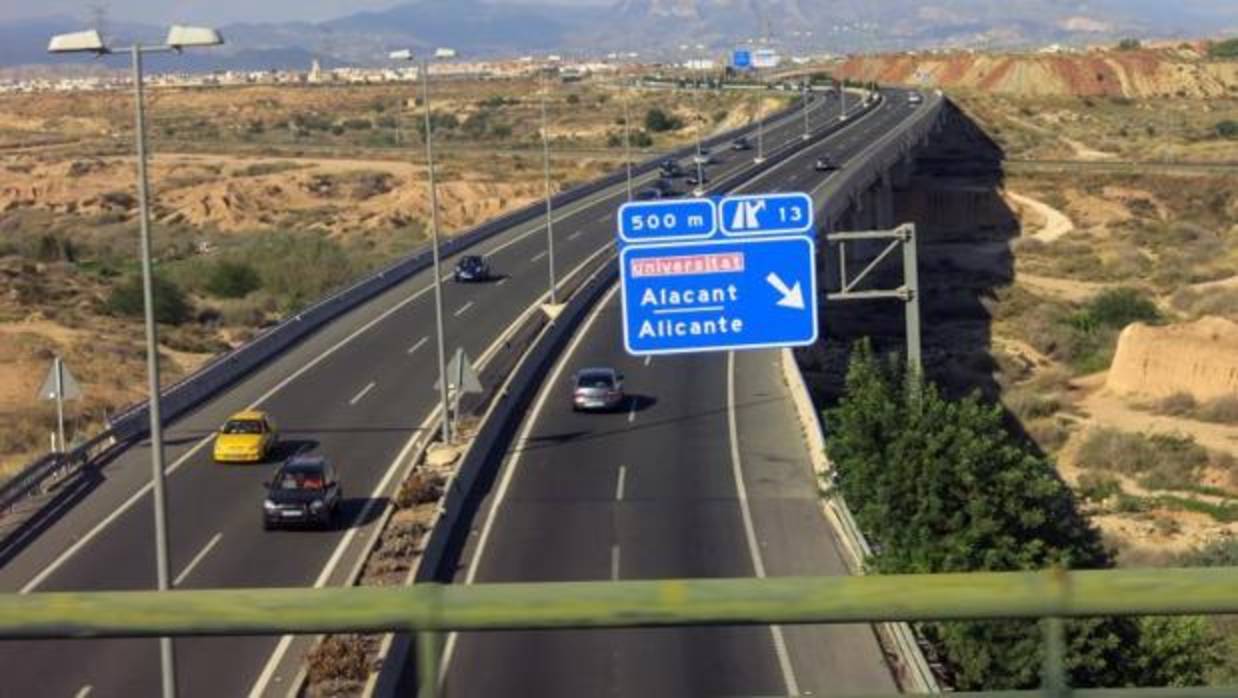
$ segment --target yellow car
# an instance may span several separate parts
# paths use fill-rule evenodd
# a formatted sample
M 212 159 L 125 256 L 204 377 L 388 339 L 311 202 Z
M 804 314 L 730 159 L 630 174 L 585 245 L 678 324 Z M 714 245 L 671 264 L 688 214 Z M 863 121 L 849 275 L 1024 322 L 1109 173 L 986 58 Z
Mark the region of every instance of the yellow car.
M 256 463 L 265 460 L 278 442 L 278 434 L 275 424 L 265 412 L 254 410 L 247 410 L 232 415 L 219 431 L 214 442 L 214 461 L 221 463 Z

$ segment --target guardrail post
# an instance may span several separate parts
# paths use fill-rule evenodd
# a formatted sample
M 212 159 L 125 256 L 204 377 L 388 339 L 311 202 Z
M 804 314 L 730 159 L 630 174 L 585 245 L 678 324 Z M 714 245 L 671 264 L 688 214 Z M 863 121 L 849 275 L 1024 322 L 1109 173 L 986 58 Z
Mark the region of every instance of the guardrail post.
M 1044 644 L 1042 687 L 1042 692 L 1045 698 L 1068 698 L 1070 692 L 1065 669 L 1065 635 L 1064 620 L 1060 615 L 1046 617 L 1041 621 Z M 1048 594 L 1053 597 L 1054 605 L 1060 612 L 1066 610 L 1069 605 L 1070 587 L 1067 570 L 1056 568 L 1048 571 Z
M 437 698 L 439 678 L 439 635 L 437 631 L 424 630 L 417 633 L 416 643 L 419 683 L 418 698 Z

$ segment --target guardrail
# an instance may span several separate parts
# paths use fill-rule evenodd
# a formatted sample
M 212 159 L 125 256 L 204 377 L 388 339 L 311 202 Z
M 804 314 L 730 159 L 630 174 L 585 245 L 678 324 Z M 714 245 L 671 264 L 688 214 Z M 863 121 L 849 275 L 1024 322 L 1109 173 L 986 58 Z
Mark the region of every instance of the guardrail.
M 431 249 L 426 244 L 410 255 L 319 301 L 265 331 L 244 345 L 217 357 L 192 374 L 161 391 L 164 424 L 171 423 L 331 321 L 432 265 Z M 112 454 L 150 433 L 147 403 L 137 403 L 114 416 L 105 430 L 67 453 L 44 455 L 0 486 L 0 518 L 9 515 L 21 500 L 62 483 L 105 454 Z M 544 216 L 544 203 L 535 203 L 486 222 L 440 244 L 441 256 L 448 257 L 514 226 Z M 567 205 L 624 181 L 627 170 L 618 170 L 604 177 L 551 197 L 554 208 Z M 632 168 L 633 177 L 653 171 L 665 158 L 685 158 L 695 153 L 694 144 L 639 163 Z M 708 138 L 704 143 L 711 148 L 757 129 L 755 123 Z M 763 127 L 786 118 L 801 106 L 797 104 L 761 120 Z
M 439 633 L 448 631 L 561 629 L 576 628 L 642 628 L 672 626 L 862 623 L 1006 619 L 1044 619 L 1044 690 L 983 692 L 959 696 L 1109 696 L 1115 698 L 1148 698 L 1166 696 L 1234 696 L 1238 688 L 1126 689 L 1071 692 L 1066 683 L 1062 619 L 1111 616 L 1222 614 L 1238 613 L 1238 568 L 1210 568 L 914 575 L 444 585 L 432 583 L 400 588 L 242 589 L 185 591 L 0 593 L 0 639 L 17 639 L 299 634 L 385 631 L 418 633 L 417 649 L 423 697 L 437 695 Z

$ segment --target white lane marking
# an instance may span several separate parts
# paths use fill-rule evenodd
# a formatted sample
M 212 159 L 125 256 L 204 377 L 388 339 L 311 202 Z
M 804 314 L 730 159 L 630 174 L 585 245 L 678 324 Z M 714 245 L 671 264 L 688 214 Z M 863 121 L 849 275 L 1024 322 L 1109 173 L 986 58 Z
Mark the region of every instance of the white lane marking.
M 571 241 L 577 239 L 582 233 L 581 229 L 567 236 L 567 240 Z M 609 215 L 602 220 L 609 220 Z
M 611 546 L 611 580 L 619 580 L 620 558 L 620 546 L 617 544 Z
M 651 365 L 652 357 L 652 355 L 647 355 L 644 360 L 644 365 L 647 367 Z
M 509 279 L 510 278 L 506 276 L 502 278 L 496 283 L 496 287 L 500 287 L 506 283 Z
M 386 484 L 398 470 L 398 465 L 406 459 L 419 434 L 428 433 L 428 428 L 441 412 L 437 404 L 404 448 L 400 455 L 393 461 L 384 480 L 355 520 L 364 520 L 378 496 L 386 488 Z M 249 694 L 250 698 L 261 698 L 291 645 L 295 636 L 285 635 L 281 639 Z M 493 341 L 477 360 L 479 368 L 486 366 L 499 350 L 504 339 L 512 327 L 522 324 L 527 317 L 538 310 L 549 294 L 543 293 Z M 322 587 L 330 577 L 355 533 L 356 527 L 352 526 L 321 573 L 314 587 Z M 610 250 L 609 244 L 598 249 L 565 275 L 559 282 L 561 286 L 565 284 L 598 258 Z
M 427 343 L 429 339 L 428 337 L 423 337 L 417 342 L 408 349 L 407 353 L 411 355 Z
M 621 465 L 618 470 L 618 474 L 615 497 L 616 501 L 622 501 L 624 496 L 626 472 L 626 466 Z
M 457 310 L 454 314 L 455 317 L 459 317 L 468 311 L 474 305 L 474 301 L 468 301 L 467 303 Z
M 559 360 L 550 377 L 545 383 L 516 441 L 517 446 L 510 462 L 504 470 L 499 486 L 482 528 L 480 536 L 465 578 L 465 585 L 474 583 L 492 531 L 497 512 L 503 503 L 524 451 L 523 446 L 528 442 L 530 434 L 540 415 L 551 392 L 551 386 L 558 386 L 563 372 L 578 347 L 604 309 L 613 298 L 619 287 L 615 285 L 597 305 L 573 338 L 571 343 Z M 439 678 L 440 686 L 446 678 L 454 652 L 457 636 L 453 631 L 448 637 L 444 647 Z
M 634 398 L 630 398 L 630 408 L 628 416 L 628 421 L 630 424 L 634 422 L 636 415 L 637 402 Z
M 369 392 L 375 387 L 376 383 L 375 381 L 371 381 L 358 393 L 349 401 L 349 406 L 354 406 Z
M 389 466 L 387 471 L 355 518 L 347 523 L 347 531 L 335 548 L 333 553 L 315 581 L 313 589 L 324 587 L 341 560 L 345 551 L 351 544 L 353 539 L 363 527 L 357 523 L 370 520 L 370 513 L 380 500 L 382 493 L 387 490 L 391 480 L 400 469 L 399 465 L 408 458 L 418 440 L 428 433 L 426 428 L 440 411 L 438 405 L 415 431 Z M 288 650 L 295 636 L 291 635 L 283 635 L 248 695 L 250 698 L 261 698 Z
M 74 694 L 74 698 L 85 698 L 91 694 L 92 690 L 92 686 L 88 684 L 82 687 L 79 691 Z
M 538 262 L 538 261 L 547 256 L 547 251 L 543 250 L 529 260 L 534 263 Z
M 94 527 L 58 556 L 20 590 L 19 594 L 26 594 L 34 590 L 61 567 L 74 555 L 87 545 L 107 527 L 135 505 L 153 488 L 152 483 L 148 482 Z M 353 332 L 285 378 L 247 406 L 247 410 L 257 408 L 292 382 L 317 366 L 327 358 L 359 336 L 433 289 L 433 283 L 418 291 Z M 205 446 L 213 440 L 214 435 L 206 436 L 164 470 L 166 475 L 171 475 Z
M 222 532 L 217 532 L 204 547 L 187 565 L 177 577 L 173 580 L 173 586 L 179 586 L 192 571 L 219 542 L 222 537 Z
M 732 466 L 745 534 L 755 574 L 758 578 L 766 578 L 766 573 L 757 540 L 742 470 L 738 442 L 737 416 L 735 406 L 735 352 L 728 352 L 727 369 L 727 408 Z M 777 658 L 788 695 L 799 695 L 798 685 L 786 646 L 785 640 L 780 626 L 771 624 L 770 629 Z
M 611 218 L 611 214 L 612 213 L 608 212 L 598 219 L 597 220 L 598 223 L 608 222 Z

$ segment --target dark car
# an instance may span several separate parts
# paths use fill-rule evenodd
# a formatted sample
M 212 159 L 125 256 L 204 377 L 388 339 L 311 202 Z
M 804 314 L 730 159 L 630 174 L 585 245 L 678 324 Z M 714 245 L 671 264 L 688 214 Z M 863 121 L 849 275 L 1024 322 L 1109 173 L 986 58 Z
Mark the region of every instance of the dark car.
M 660 167 L 661 176 L 673 178 L 681 176 L 685 173 L 682 168 L 676 160 L 665 160 Z
M 339 510 L 343 494 L 336 472 L 325 457 L 317 455 L 295 455 L 283 464 L 270 482 L 266 483 L 267 495 L 263 503 L 263 525 L 265 530 L 290 525 L 329 528 L 334 522 Z
M 641 200 L 655 200 L 665 198 L 664 192 L 654 186 L 639 190 L 636 194 L 636 199 Z
M 699 180 L 697 174 L 692 174 L 685 180 L 687 184 L 695 186 L 707 183 L 710 181 L 708 175 L 703 172 L 699 175 Z
M 752 148 L 751 142 L 745 137 L 739 137 L 734 139 L 731 145 L 733 151 L 742 151 L 751 150 Z
M 467 255 L 458 260 L 454 273 L 454 278 L 457 282 L 478 281 L 484 281 L 490 279 L 490 269 L 487 262 L 481 256 L 473 255 Z
M 814 169 L 817 171 L 826 171 L 838 169 L 838 167 L 830 157 L 826 156 L 822 156 L 817 158 L 814 164 Z

